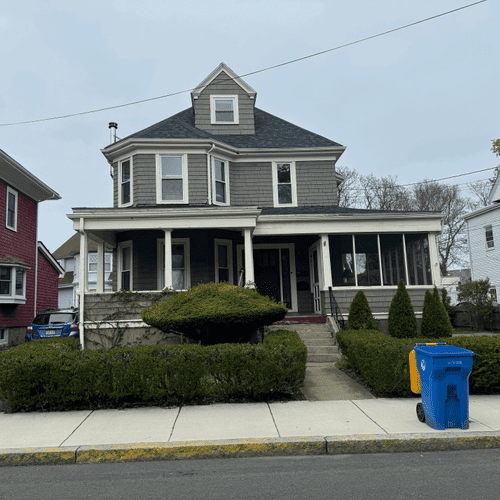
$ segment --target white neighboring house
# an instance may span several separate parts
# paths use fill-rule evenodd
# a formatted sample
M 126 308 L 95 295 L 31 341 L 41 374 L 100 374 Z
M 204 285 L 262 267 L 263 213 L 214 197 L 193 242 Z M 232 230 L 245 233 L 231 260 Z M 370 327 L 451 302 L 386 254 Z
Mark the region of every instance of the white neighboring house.
M 63 277 L 59 278 L 58 295 L 58 304 L 59 308 L 78 307 L 79 293 L 80 245 L 79 233 L 75 233 L 72 237 L 59 247 L 53 254 L 65 272 Z M 88 292 L 96 291 L 97 283 L 97 243 L 89 239 L 88 242 Z M 105 251 L 104 262 L 105 260 L 104 273 L 105 292 L 112 291 L 112 285 L 110 280 L 110 276 L 113 268 L 112 263 L 113 255 L 111 251 Z
M 467 282 L 471 280 L 471 269 L 461 269 L 459 270 L 449 270 L 448 275 L 442 278 L 442 285 L 447 291 L 451 301 L 451 305 L 456 305 L 458 301 L 458 286 Z
M 495 303 L 498 302 L 498 294 L 500 291 L 500 173 L 496 179 L 489 196 L 490 205 L 477 210 L 465 216 L 467 227 L 467 233 L 471 266 L 471 276 L 472 280 L 476 280 L 489 278 L 491 285 L 490 293 Z

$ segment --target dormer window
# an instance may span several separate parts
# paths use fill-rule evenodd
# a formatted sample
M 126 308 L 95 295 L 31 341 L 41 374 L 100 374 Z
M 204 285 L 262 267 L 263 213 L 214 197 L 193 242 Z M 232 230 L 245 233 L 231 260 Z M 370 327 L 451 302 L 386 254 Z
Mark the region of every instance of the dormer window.
M 238 101 L 238 95 L 231 95 L 217 96 L 211 95 L 211 124 L 239 124 Z

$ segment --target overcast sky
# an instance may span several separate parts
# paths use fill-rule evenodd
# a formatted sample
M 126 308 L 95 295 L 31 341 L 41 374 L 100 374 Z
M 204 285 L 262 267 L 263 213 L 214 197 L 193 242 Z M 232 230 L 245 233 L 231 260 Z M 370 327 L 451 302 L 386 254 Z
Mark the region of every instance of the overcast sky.
M 240 75 L 338 46 L 467 5 L 472 0 L 244 0 L 88 0 L 84 2 L 53 0 L 29 0 L 3 3 L 0 13 L 0 125 L 100 109 L 194 88 L 222 61 Z M 306 60 L 243 78 L 257 93 L 257 107 L 348 147 L 337 164 L 357 169 L 361 174 L 395 175 L 402 184 L 494 167 L 500 162 L 490 151 L 492 139 L 500 137 L 500 107 L 499 90 L 500 6 L 497 0 L 490 1 L 390 34 Z M 62 200 L 41 202 L 39 214 L 39 238 L 53 252 L 74 233 L 67 215 L 75 207 L 112 207 L 112 182 L 107 161 L 100 151 L 109 143 L 109 121 L 118 122 L 118 137 L 127 136 L 191 106 L 189 91 L 177 96 L 86 115 L 22 125 L 0 126 L 0 148 L 61 195 Z M 460 183 L 488 178 L 490 171 L 454 180 Z

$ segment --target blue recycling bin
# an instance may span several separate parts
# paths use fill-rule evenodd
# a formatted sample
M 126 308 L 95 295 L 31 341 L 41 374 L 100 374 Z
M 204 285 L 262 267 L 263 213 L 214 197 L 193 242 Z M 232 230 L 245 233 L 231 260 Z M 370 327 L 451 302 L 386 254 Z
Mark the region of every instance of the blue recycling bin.
M 434 345 L 418 344 L 414 348 L 417 366 L 420 377 L 423 410 L 425 415 L 425 421 L 431 428 L 441 430 L 448 428 L 458 428 L 465 429 L 469 428 L 469 390 L 468 381 L 473 365 L 473 352 L 469 350 L 443 343 Z

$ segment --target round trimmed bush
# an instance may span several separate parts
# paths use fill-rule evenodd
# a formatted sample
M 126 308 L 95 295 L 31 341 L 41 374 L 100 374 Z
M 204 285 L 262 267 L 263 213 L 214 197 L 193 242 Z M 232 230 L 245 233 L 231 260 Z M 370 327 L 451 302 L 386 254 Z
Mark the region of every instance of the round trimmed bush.
M 363 291 L 358 291 L 351 304 L 349 310 L 349 315 L 347 328 L 356 330 L 371 329 L 378 329 L 376 321 L 373 316 L 366 297 Z
M 277 303 L 269 297 L 261 295 L 255 290 L 236 286 L 225 282 L 202 284 L 196 286 L 185 292 L 176 293 L 167 300 L 156 304 L 144 310 L 142 316 L 144 322 L 165 332 L 171 332 L 184 335 L 189 338 L 207 345 L 230 342 L 248 342 L 254 332 L 262 327 L 283 319 L 288 311 L 287 307 L 282 303 Z

